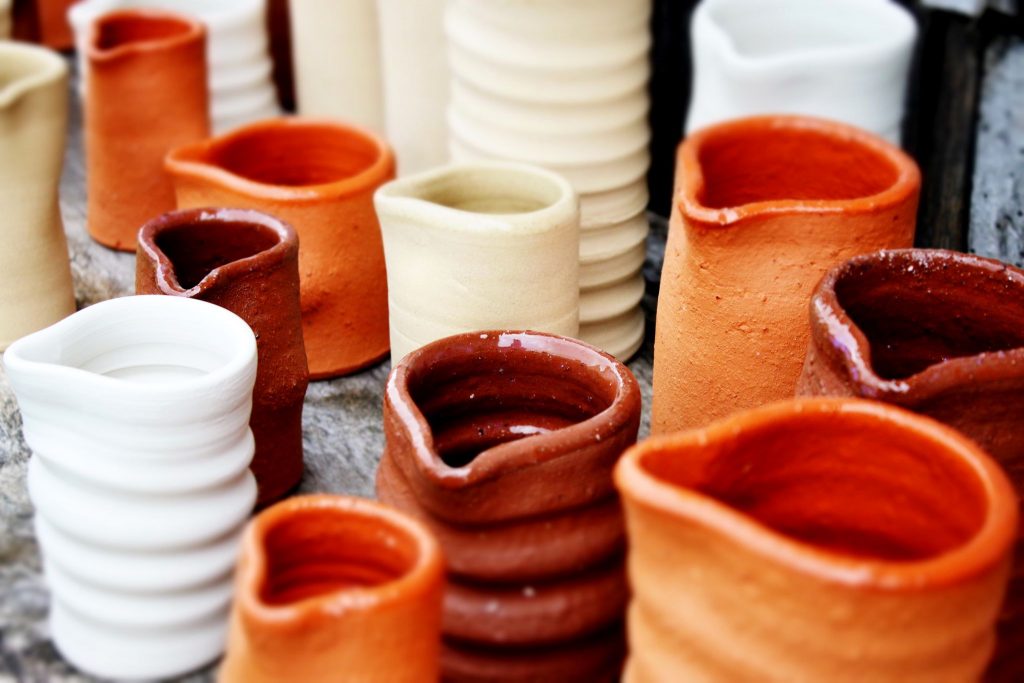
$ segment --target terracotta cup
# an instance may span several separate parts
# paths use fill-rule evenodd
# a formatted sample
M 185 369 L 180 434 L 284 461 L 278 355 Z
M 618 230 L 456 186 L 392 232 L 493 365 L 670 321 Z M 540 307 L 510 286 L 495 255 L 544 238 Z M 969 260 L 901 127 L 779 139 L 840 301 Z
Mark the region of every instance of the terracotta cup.
M 625 366 L 583 342 L 544 333 L 488 331 L 451 336 L 413 351 L 392 371 L 386 387 L 384 407 L 385 450 L 377 476 L 378 498 L 423 520 L 437 536 L 448 560 L 449 574 L 443 624 L 442 672 L 446 681 L 574 681 L 613 680 L 618 674 L 622 656 L 621 622 L 627 596 L 622 564 L 623 524 L 610 473 L 621 452 L 635 441 L 641 416 L 638 384 Z
M 36 42 L 57 50 L 66 50 L 72 46 L 73 37 L 67 18 L 68 9 L 78 0 L 0 0 L 0 12 L 13 10 L 15 15 L 14 30 L 14 37 L 19 40 Z M 0 31 L 0 38 L 8 37 Z
M 885 404 L 851 399 L 807 399 L 780 403 L 734 415 L 707 428 L 650 439 L 623 455 L 614 475 L 625 504 L 630 547 L 629 574 L 634 597 L 629 609 L 630 656 L 624 680 L 628 683 L 677 680 L 728 681 L 796 681 L 933 683 L 979 681 L 995 645 L 995 624 L 1006 585 L 1018 515 L 1015 493 L 999 467 L 975 444 L 946 426 Z
M 283 681 L 326 683 L 340 680 L 426 683 L 438 680 L 438 657 L 444 566 L 438 543 L 419 522 L 373 501 L 330 495 L 314 495 L 287 499 L 260 513 L 246 528 L 237 575 L 227 654 L 219 674 L 219 683 L 272 683 Z
M 267 120 L 239 128 L 222 136 L 171 151 L 165 164 L 173 179 L 179 208 L 231 206 L 263 210 L 293 225 L 300 238 L 299 260 L 303 332 L 311 379 L 322 379 L 353 372 L 382 359 L 389 351 L 387 288 L 383 249 L 378 221 L 373 206 L 373 193 L 380 185 L 394 177 L 394 157 L 386 142 L 372 133 L 337 122 L 300 118 Z
M 797 387 L 797 394 L 867 397 L 904 407 L 951 425 L 976 441 L 1006 469 L 1019 494 L 1024 493 L 1024 332 L 1024 271 L 993 260 L 945 250 L 896 250 L 855 257 L 831 270 L 819 283 L 810 304 L 811 337 L 803 372 Z M 1024 563 L 1017 559 L 999 630 L 999 646 L 988 680 L 1024 681 Z M 1024 556 L 1024 542 L 1017 537 L 1017 558 Z
M 259 360 L 250 425 L 257 445 L 251 468 L 258 482 L 258 507 L 276 500 L 298 485 L 303 471 L 302 408 L 309 377 L 302 335 L 299 295 L 298 240 L 293 228 L 272 216 L 251 210 L 227 209 L 197 209 L 169 213 L 149 221 L 140 231 L 136 268 L 136 293 L 159 294 L 201 299 L 222 306 L 245 320 L 256 334 Z
M 201 22 L 164 11 L 139 9 L 108 13 L 95 21 L 87 47 L 88 83 L 85 105 L 85 144 L 87 171 L 88 213 L 87 224 L 90 235 L 101 244 L 119 250 L 134 251 L 139 227 L 152 217 L 175 208 L 173 184 L 163 167 L 163 158 L 171 148 L 206 137 L 209 132 L 205 50 L 206 33 Z
M 883 248 L 912 246 L 921 173 L 912 159 L 882 139 L 848 125 L 800 116 L 770 116 L 743 119 L 709 127 L 685 139 L 678 153 L 676 197 L 661 280 L 656 331 L 652 419 L 653 434 L 702 425 L 729 413 L 790 396 L 798 377 L 807 342 L 806 307 L 815 284 L 830 266 L 854 255 Z

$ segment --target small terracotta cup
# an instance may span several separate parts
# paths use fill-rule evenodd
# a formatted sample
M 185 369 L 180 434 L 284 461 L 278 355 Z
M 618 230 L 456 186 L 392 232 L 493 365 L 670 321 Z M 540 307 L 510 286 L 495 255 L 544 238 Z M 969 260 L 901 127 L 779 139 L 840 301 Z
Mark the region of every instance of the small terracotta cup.
M 995 647 L 995 624 L 1007 582 L 1018 517 L 1016 495 L 1000 468 L 973 442 L 941 424 L 885 404 L 851 399 L 791 400 L 731 416 L 706 428 L 648 440 L 624 454 L 614 475 L 625 504 L 630 547 L 629 573 L 633 596 L 629 614 L 630 657 L 624 680 L 628 683 L 674 680 L 936 683 L 979 680 Z
M 378 498 L 423 520 L 439 539 L 449 563 L 449 582 L 445 602 L 442 667 L 445 680 L 610 680 L 618 675 L 622 650 L 620 627 L 627 596 L 622 564 L 623 532 L 621 512 L 610 473 L 621 452 L 636 441 L 641 405 L 638 384 L 625 365 L 579 341 L 544 333 L 485 331 L 447 337 L 410 353 L 392 372 L 386 387 L 384 407 L 385 450 L 377 476 Z
M 804 313 L 815 284 L 829 267 L 861 252 L 912 245 L 920 178 L 915 162 L 897 148 L 874 135 L 846 125 L 802 116 L 769 116 L 736 120 L 706 128 L 688 137 L 679 148 L 676 196 L 661 281 L 656 328 L 652 428 L 654 434 L 703 425 L 728 413 L 788 397 L 798 377 L 808 338 Z
M 281 118 L 240 127 L 223 136 L 171 151 L 165 165 L 173 178 L 179 209 L 206 206 L 234 206 L 264 210 L 294 226 L 300 238 L 299 259 L 303 330 L 311 380 L 351 373 L 381 360 L 389 351 L 387 288 L 384 257 L 379 224 L 372 204 L 375 189 L 394 176 L 394 157 L 386 142 L 372 133 L 337 122 L 299 118 Z
M 101 244 L 118 250 L 135 251 L 138 228 L 151 217 L 175 209 L 174 188 L 162 165 L 165 154 L 174 147 L 206 137 L 209 133 L 205 46 L 206 32 L 201 22 L 165 11 L 136 9 L 106 13 L 93 24 L 87 47 L 88 83 L 85 104 L 85 143 L 88 199 L 87 224 L 90 235 Z
M 159 294 L 200 299 L 224 307 L 244 319 L 256 334 L 259 360 L 250 425 L 257 445 L 251 467 L 258 484 L 258 507 L 277 500 L 299 484 L 303 472 L 302 409 L 309 378 L 302 335 L 299 295 L 298 240 L 294 230 L 284 222 L 258 211 L 220 208 L 175 211 L 149 221 L 139 232 L 136 277 L 136 294 Z
M 267 509 L 249 523 L 243 538 L 226 656 L 219 673 L 219 683 L 277 683 L 281 681 L 332 683 L 339 680 L 405 683 L 432 683 L 438 680 L 439 635 L 445 566 L 437 542 L 422 525 L 390 508 L 368 500 L 330 495 L 292 497 Z
M 829 271 L 816 288 L 810 307 L 811 338 L 803 371 L 797 389 L 798 395 L 859 396 L 895 404 L 949 424 L 973 439 L 1005 467 L 1020 496 L 1024 488 L 1024 271 L 997 261 L 949 250 L 891 250 L 855 257 Z M 1000 625 L 997 653 L 987 680 L 1024 681 L 1024 564 L 1017 561 Z M 1017 556 L 1024 557 L 1024 543 L 1018 536 Z

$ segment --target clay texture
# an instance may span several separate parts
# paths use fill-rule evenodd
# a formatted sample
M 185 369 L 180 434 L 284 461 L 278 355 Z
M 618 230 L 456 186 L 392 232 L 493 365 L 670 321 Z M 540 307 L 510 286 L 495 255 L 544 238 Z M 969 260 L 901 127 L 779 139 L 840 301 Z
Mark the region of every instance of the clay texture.
M 452 336 L 412 352 L 390 373 L 384 406 L 385 451 L 377 475 L 378 498 L 423 520 L 438 538 L 445 553 L 449 571 L 443 623 L 442 674 L 446 681 L 611 681 L 617 676 L 622 655 L 621 622 L 627 594 L 622 567 L 623 533 L 621 513 L 611 480 L 611 469 L 624 449 L 635 442 L 640 418 L 640 393 L 634 376 L 616 360 L 576 340 L 541 333 L 489 331 Z
M 375 206 L 381 223 L 387 266 L 391 345 L 393 362 L 427 343 L 461 332 L 498 328 L 521 328 L 576 337 L 579 327 L 578 251 L 579 237 L 578 197 L 561 176 L 536 167 L 521 164 L 479 162 L 447 166 L 385 184 L 375 194 Z
M 630 548 L 628 563 L 633 599 L 629 608 L 630 657 L 623 680 L 627 683 L 687 680 L 718 681 L 812 681 L 900 683 L 958 683 L 979 680 L 995 646 L 995 623 L 1006 585 L 1018 518 L 1016 496 L 1001 469 L 976 444 L 943 425 L 884 404 L 850 399 L 808 399 L 785 402 L 741 413 L 702 429 L 650 439 L 627 452 L 616 467 L 615 479 L 625 505 Z
M 829 267 L 852 256 L 881 248 L 910 247 L 913 239 L 921 175 L 912 159 L 880 138 L 842 124 L 804 117 L 775 116 L 750 118 L 709 127 L 685 139 L 678 154 L 676 195 L 661 282 L 656 330 L 652 432 L 657 434 L 706 424 L 729 413 L 790 396 L 800 373 L 808 338 L 805 312 L 815 284 Z
M 6 239 L 0 253 L 0 351 L 18 338 L 47 326 L 74 312 L 75 306 L 67 248 L 58 201 L 58 189 L 62 168 L 67 121 L 67 67 L 60 55 L 47 49 L 21 43 L 0 41 L 0 207 L 0 232 Z
M 0 0 L 0 40 L 11 38 L 13 24 L 12 19 L 12 10 L 13 0 Z
M 205 138 L 209 132 L 206 83 L 205 30 L 199 21 L 158 10 L 127 10 L 106 14 L 93 23 L 86 51 L 89 64 L 85 116 L 85 140 L 87 171 L 88 215 L 87 227 L 91 236 L 103 245 L 119 250 L 134 251 L 138 229 L 150 218 L 175 208 L 173 183 L 163 167 L 164 155 L 176 146 Z
M 1024 423 L 1024 271 L 993 260 L 948 250 L 890 250 L 856 257 L 832 269 L 819 284 L 810 303 L 811 340 L 796 393 L 803 395 L 859 396 L 895 404 L 949 424 L 977 442 L 1004 467 L 1020 495 L 1024 490 L 1024 435 L 1019 427 Z M 1024 567 L 1017 561 L 999 628 L 999 648 L 987 680 L 1011 681 L 1024 679 Z M 1024 552 L 1024 544 L 1017 538 L 1017 556 Z
M 311 380 L 351 373 L 381 360 L 389 351 L 386 274 L 379 225 L 373 207 L 373 193 L 381 184 L 394 177 L 394 158 L 388 144 L 368 131 L 328 120 L 289 118 L 265 121 L 236 129 L 232 133 L 172 151 L 167 157 L 167 168 L 173 178 L 179 208 L 229 206 L 259 209 L 290 223 L 298 233 L 300 242 L 299 261 L 303 332 Z
M 26 440 L 33 453 L 28 472 L 28 492 L 35 508 L 35 533 L 42 549 L 45 577 L 51 591 L 49 626 L 53 641 L 62 656 L 82 671 L 101 678 L 152 679 L 181 675 L 218 658 L 224 646 L 238 536 L 255 503 L 256 484 L 248 468 L 254 444 L 248 425 L 256 366 L 256 339 L 247 324 L 232 313 L 208 303 L 178 297 L 138 296 L 103 301 L 10 345 L 3 364 L 20 406 Z
M 444 565 L 438 543 L 422 525 L 395 510 L 365 499 L 326 495 L 294 497 L 259 513 L 245 531 L 236 582 L 236 592 L 228 650 L 218 678 L 220 683 L 273 683 L 290 680 L 312 683 L 331 683 L 338 680 L 431 683 L 438 680 L 441 610 L 444 581 Z
M 290 226 L 266 214 L 249 210 L 227 209 L 198 209 L 168 213 L 149 222 L 140 230 L 136 269 L 136 294 L 159 294 L 200 299 L 226 308 L 245 320 L 257 335 L 258 365 L 250 424 L 257 448 L 250 467 L 258 485 L 257 505 L 262 506 L 280 498 L 299 484 L 303 472 L 302 409 L 308 382 L 308 372 L 301 325 L 297 236 Z

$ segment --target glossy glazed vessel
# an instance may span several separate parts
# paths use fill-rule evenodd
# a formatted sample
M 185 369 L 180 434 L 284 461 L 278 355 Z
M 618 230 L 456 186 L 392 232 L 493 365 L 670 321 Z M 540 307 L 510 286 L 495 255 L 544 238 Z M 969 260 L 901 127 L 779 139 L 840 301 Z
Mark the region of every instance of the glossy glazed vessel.
M 236 593 L 228 652 L 217 679 L 222 683 L 267 683 L 289 680 L 322 683 L 340 680 L 422 683 L 438 681 L 441 609 L 444 581 L 444 565 L 438 543 L 422 525 L 403 514 L 369 500 L 329 495 L 292 497 L 260 513 L 246 529 L 236 581 Z
M 921 175 L 912 159 L 882 139 L 846 125 L 806 117 L 780 116 L 749 118 L 713 126 L 688 137 L 679 149 L 676 195 L 663 268 L 656 329 L 652 432 L 658 434 L 706 424 L 731 412 L 792 396 L 807 345 L 806 308 L 816 282 L 831 266 L 854 255 L 883 248 L 912 246 Z
M 93 23 L 86 51 L 88 62 L 88 91 L 85 102 L 85 144 L 88 205 L 86 222 L 90 235 L 102 245 L 119 250 L 134 250 L 139 227 L 152 217 L 175 208 L 173 183 L 163 167 L 164 156 L 174 147 L 205 138 L 209 132 L 205 68 L 205 29 L 197 20 L 157 10 L 127 10 L 106 14 Z
M 289 5 L 292 52 L 298 109 L 300 115 L 324 117 L 350 122 L 380 133 L 384 132 L 384 119 L 376 0 L 307 0 Z
M 804 114 L 846 122 L 882 136 L 894 144 L 899 144 L 908 74 L 918 26 L 910 12 L 891 0 L 775 0 L 769 7 L 755 0 L 703 0 L 692 14 L 691 33 L 694 79 L 686 130 L 691 132 L 720 121 L 759 114 Z
M 60 55 L 47 49 L 21 43 L 0 41 L 0 202 L 5 208 L 0 215 L 0 231 L 6 238 L 0 256 L 0 351 L 18 338 L 47 326 L 74 312 L 75 304 L 67 248 L 59 206 L 59 187 L 67 128 L 67 67 Z
M 643 213 L 648 199 L 645 178 L 649 161 L 648 91 L 651 0 L 595 0 L 583 3 L 570 0 L 486 2 L 453 0 L 446 16 L 452 99 L 448 115 L 452 158 L 457 161 L 488 159 L 513 160 L 544 166 L 565 176 L 580 195 L 581 339 L 590 343 L 600 340 L 603 349 L 626 361 L 641 345 L 644 327 L 622 322 L 626 313 L 638 313 L 643 279 L 634 255 L 649 230 Z M 627 261 L 632 269 L 620 272 Z
M 21 410 L 25 440 L 34 454 L 29 464 L 28 491 L 36 511 L 35 525 L 51 595 L 50 630 L 57 649 L 72 665 L 96 677 L 123 679 L 151 679 L 181 675 L 216 658 L 223 651 L 238 535 L 255 502 L 256 485 L 248 469 L 254 441 L 248 426 L 256 364 L 256 341 L 246 322 L 224 309 L 204 302 L 177 297 L 141 296 L 109 300 L 89 307 L 48 328 L 13 343 L 4 356 L 4 365 Z
M 615 481 L 624 499 L 630 546 L 628 565 L 633 597 L 629 610 L 630 657 L 623 680 L 629 683 L 666 680 L 948 682 L 979 681 L 995 645 L 995 623 L 1006 585 L 1017 521 L 1017 499 L 1003 472 L 976 444 L 943 425 L 884 404 L 848 399 L 810 399 L 780 403 L 738 414 L 702 429 L 650 439 L 625 454 L 616 469 Z
M 622 568 L 623 534 L 621 513 L 611 480 L 611 470 L 622 451 L 635 442 L 640 418 L 640 389 L 629 370 L 606 354 L 575 340 L 540 333 L 486 331 L 452 336 L 410 353 L 392 372 L 386 387 L 384 409 L 385 450 L 377 476 L 378 498 L 424 521 L 437 536 L 446 555 L 449 572 L 443 626 L 442 674 L 445 680 L 613 680 L 622 658 L 621 621 L 627 595 Z
M 298 262 L 298 237 L 290 226 L 266 214 L 250 210 L 228 209 L 196 209 L 169 213 L 149 221 L 140 231 L 136 267 L 136 294 L 158 294 L 199 299 L 226 308 L 242 318 L 253 330 L 257 338 L 258 364 L 250 426 L 257 446 L 250 468 L 256 478 L 258 490 L 257 505 L 262 506 L 279 499 L 298 484 L 303 474 L 302 411 L 308 380 L 308 370 L 302 336 Z
M 519 328 L 576 336 L 579 328 L 579 298 L 577 260 L 579 236 L 578 198 L 568 183 L 558 175 L 533 166 L 492 162 L 450 165 L 413 176 L 407 176 L 380 187 L 374 198 L 383 236 L 388 277 L 389 321 L 393 362 L 431 341 L 459 333 L 492 328 Z
M 242 124 L 276 116 L 280 113 L 271 76 L 272 68 L 266 24 L 266 0 L 116 0 L 83 0 L 73 5 L 68 15 L 75 32 L 75 42 L 78 48 L 80 73 L 86 73 L 88 65 L 85 55 L 90 25 L 100 16 L 112 11 L 127 9 L 158 8 L 194 17 L 203 23 L 207 32 L 207 80 L 211 126 L 214 132 L 222 132 Z M 82 77 L 80 84 L 82 96 L 86 95 L 87 79 Z
M 796 393 L 806 395 L 859 396 L 895 404 L 949 424 L 977 442 L 1005 468 L 1019 495 L 1024 487 L 1024 367 L 1024 271 L 997 261 L 948 250 L 890 250 L 856 257 L 831 270 L 818 285 L 810 304 L 811 340 Z M 999 629 L 999 647 L 987 680 L 1013 681 L 1024 675 L 1024 567 L 1017 561 Z M 1024 552 L 1018 537 L 1017 557 Z
M 382 359 L 389 351 L 386 275 L 379 225 L 373 207 L 373 192 L 394 175 L 394 157 L 385 141 L 365 130 L 326 120 L 290 118 L 270 120 L 242 127 L 229 134 L 170 152 L 166 166 L 174 181 L 179 208 L 231 206 L 262 210 L 293 225 L 300 239 L 299 263 L 304 340 L 311 379 L 320 379 L 353 372 Z

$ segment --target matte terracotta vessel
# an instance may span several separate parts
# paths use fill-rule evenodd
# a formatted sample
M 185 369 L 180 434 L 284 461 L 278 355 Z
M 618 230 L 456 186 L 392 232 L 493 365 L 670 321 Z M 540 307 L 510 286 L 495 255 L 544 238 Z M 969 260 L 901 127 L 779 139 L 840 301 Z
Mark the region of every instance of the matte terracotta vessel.
M 947 423 L 976 441 L 1005 468 L 1020 495 L 1024 488 L 1024 271 L 994 260 L 945 250 L 898 250 L 858 256 L 831 270 L 819 283 L 810 304 L 811 339 L 797 394 L 859 396 L 895 404 Z M 999 648 L 988 679 L 1004 681 L 1024 681 L 1024 564 L 1017 560 L 999 630 Z M 1024 556 L 1024 543 L 1017 537 L 1017 558 Z
M 209 132 L 205 50 L 206 33 L 201 23 L 190 18 L 158 10 L 128 10 L 105 14 L 94 23 L 87 48 L 88 82 L 85 104 L 85 139 L 88 204 L 87 226 L 91 236 L 103 245 L 120 250 L 135 250 L 138 228 L 150 218 L 175 208 L 173 184 L 163 168 L 163 158 L 171 148 L 206 137 Z
M 149 221 L 140 231 L 136 267 L 136 294 L 158 294 L 201 299 L 228 309 L 246 321 L 256 334 L 259 359 L 250 424 L 257 448 L 250 467 L 258 482 L 258 507 L 273 502 L 298 485 L 303 473 L 302 408 L 309 377 L 302 335 L 299 293 L 298 238 L 291 227 L 276 218 L 256 211 L 233 209 L 197 209 L 169 213 Z
M 291 224 L 298 232 L 303 332 L 311 379 L 321 379 L 353 372 L 382 359 L 389 351 L 387 288 L 383 249 L 378 221 L 373 206 L 373 193 L 380 185 L 394 177 L 394 157 L 386 142 L 368 131 L 332 121 L 300 118 L 281 118 L 241 127 L 226 135 L 174 150 L 168 156 L 166 166 L 173 178 L 179 207 L 230 206 L 261 209 Z
M 611 357 L 579 341 L 544 333 L 487 331 L 447 337 L 411 353 L 390 373 L 384 401 L 385 450 L 377 476 L 378 498 L 423 520 L 439 539 L 449 563 L 449 585 L 444 604 L 442 674 L 450 681 L 584 681 L 616 679 L 623 654 L 621 625 L 627 594 L 622 564 L 623 524 L 610 470 L 624 449 L 636 441 L 641 405 L 639 387 L 629 370 Z
M 678 153 L 676 196 L 661 280 L 656 331 L 652 419 L 652 432 L 658 434 L 706 424 L 733 411 L 753 407 L 792 395 L 807 345 L 806 307 L 815 284 L 829 267 L 861 252 L 912 245 L 920 181 L 918 167 L 907 155 L 880 138 L 847 125 L 800 116 L 771 116 L 744 119 L 709 127 L 685 139 Z
M 14 37 L 19 40 L 32 41 L 57 50 L 66 50 L 72 47 L 73 37 L 67 18 L 67 10 L 78 0 L 6 0 L 0 0 L 0 13 L 6 7 L 16 12 L 17 21 L 14 22 Z M 0 38 L 8 37 L 0 30 Z
M 995 623 L 1006 585 L 1017 521 L 1016 496 L 1001 469 L 971 441 L 943 425 L 884 404 L 850 399 L 810 399 L 785 402 L 741 413 L 703 429 L 651 439 L 625 453 L 614 474 L 625 504 L 630 547 L 628 565 L 633 597 L 629 610 L 630 657 L 624 679 L 628 683 L 656 681 L 808 681 L 894 683 L 960 683 L 979 680 L 995 646 Z
M 444 567 L 438 543 L 423 526 L 408 517 L 373 501 L 332 495 L 312 495 L 285 500 L 259 514 L 246 528 L 238 570 L 227 654 L 218 676 L 219 683 L 276 683 L 282 681 L 326 683 L 342 680 L 399 683 L 431 683 L 438 680 L 438 658 Z

